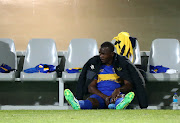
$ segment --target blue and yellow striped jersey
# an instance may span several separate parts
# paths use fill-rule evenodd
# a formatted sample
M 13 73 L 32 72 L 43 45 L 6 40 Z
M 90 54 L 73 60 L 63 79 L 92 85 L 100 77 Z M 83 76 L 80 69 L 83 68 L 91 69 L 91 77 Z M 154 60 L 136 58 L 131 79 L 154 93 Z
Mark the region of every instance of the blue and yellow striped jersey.
M 112 65 L 111 66 L 103 65 L 102 65 L 100 69 L 100 71 L 96 79 L 97 79 L 97 89 L 101 91 L 103 93 L 109 96 L 110 96 L 115 89 L 121 87 L 121 86 L 118 80 L 120 77 L 116 74 L 114 69 Z

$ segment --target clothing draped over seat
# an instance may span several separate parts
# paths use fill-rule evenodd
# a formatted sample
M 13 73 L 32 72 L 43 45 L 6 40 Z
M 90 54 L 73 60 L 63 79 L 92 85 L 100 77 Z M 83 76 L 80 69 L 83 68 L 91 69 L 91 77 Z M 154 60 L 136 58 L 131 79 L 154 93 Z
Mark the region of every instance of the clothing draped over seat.
M 147 68 L 146 77 L 148 81 L 166 81 L 170 82 L 171 81 L 178 82 L 179 80 L 179 72 L 177 71 L 180 71 L 180 59 L 179 61 L 180 55 L 179 57 L 180 49 L 180 44 L 178 40 L 176 39 L 156 39 L 152 42 L 151 47 L 150 54 L 149 56 Z M 166 70 L 168 71 L 163 70 L 163 67 L 169 68 L 171 68 Z M 154 69 L 155 70 L 154 72 L 150 69 Z M 151 67 L 154 66 L 155 68 Z M 171 74 L 168 74 L 169 73 Z
M 23 70 L 20 75 L 21 81 L 26 82 L 38 81 L 45 82 L 43 81 L 55 82 L 57 77 L 57 73 L 54 71 L 50 73 L 46 74 L 38 72 L 39 73 L 34 73 L 28 74 L 30 73 L 25 73 L 24 70 L 35 67 L 36 65 L 43 64 L 57 66 L 58 64 L 58 58 L 55 41 L 52 39 L 44 39 L 38 38 L 40 39 L 31 39 L 29 42 L 27 47 L 24 61 Z M 38 68 L 40 71 L 40 69 L 45 72 L 47 70 L 46 68 L 44 69 L 45 66 Z
M 134 61 L 133 50 L 132 44 L 131 42 L 129 33 L 126 32 L 122 32 L 118 34 L 119 35 L 113 38 L 114 39 L 116 40 L 115 44 L 114 44 L 117 51 L 117 54 L 125 56 L 127 56 L 131 61 L 132 62 Z

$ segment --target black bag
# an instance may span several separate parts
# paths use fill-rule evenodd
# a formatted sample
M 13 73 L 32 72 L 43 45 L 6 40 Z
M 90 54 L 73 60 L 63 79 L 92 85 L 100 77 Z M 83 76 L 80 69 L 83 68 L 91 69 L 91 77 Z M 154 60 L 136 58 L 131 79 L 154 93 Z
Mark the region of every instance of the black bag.
M 60 77 L 62 76 L 62 71 L 63 71 L 61 67 L 60 66 L 59 64 L 57 67 L 56 65 L 56 68 L 57 76 Z

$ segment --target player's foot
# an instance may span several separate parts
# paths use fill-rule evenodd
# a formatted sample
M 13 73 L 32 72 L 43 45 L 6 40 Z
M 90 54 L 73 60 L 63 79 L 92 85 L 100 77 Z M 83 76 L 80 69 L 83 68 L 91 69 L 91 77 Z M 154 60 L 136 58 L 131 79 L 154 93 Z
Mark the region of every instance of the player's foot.
M 116 109 L 125 109 L 129 104 L 129 102 L 130 104 L 133 99 L 135 95 L 134 92 L 129 92 L 129 93 L 125 95 L 124 100 L 119 103 L 116 107 Z
M 108 107 L 108 109 L 115 109 L 115 107 L 116 109 L 115 104 L 109 104 Z
M 80 108 L 79 102 L 78 101 L 74 96 L 72 92 L 68 89 L 65 89 L 64 92 L 65 98 L 74 110 L 79 110 Z

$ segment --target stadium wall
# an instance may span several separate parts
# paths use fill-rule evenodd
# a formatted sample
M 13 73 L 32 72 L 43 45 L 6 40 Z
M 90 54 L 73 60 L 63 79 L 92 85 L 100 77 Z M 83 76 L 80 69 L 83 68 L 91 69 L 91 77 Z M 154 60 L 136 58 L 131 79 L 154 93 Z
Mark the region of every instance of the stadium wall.
M 130 35 L 137 38 L 139 42 L 140 48 L 143 51 L 149 51 L 152 41 L 157 38 L 174 38 L 180 40 L 180 23 L 180 6 L 179 8 L 180 0 L 0 0 L 0 38 L 12 38 L 15 42 L 17 52 L 18 51 L 23 51 L 26 49 L 28 42 L 31 38 L 53 38 L 56 42 L 58 51 L 63 51 L 67 50 L 70 41 L 75 38 L 91 38 L 96 39 L 99 45 L 105 41 L 111 41 L 113 37 L 117 36 L 118 32 L 126 31 L 130 33 Z

